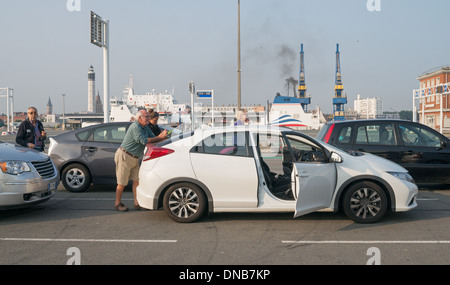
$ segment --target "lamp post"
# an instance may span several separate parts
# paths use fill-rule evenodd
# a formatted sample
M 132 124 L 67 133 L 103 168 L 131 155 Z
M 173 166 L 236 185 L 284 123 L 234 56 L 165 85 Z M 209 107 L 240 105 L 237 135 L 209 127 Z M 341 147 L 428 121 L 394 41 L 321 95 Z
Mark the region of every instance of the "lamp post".
M 240 0 L 238 0 L 238 109 L 242 108 L 241 107 L 241 59 L 240 40 Z
M 65 95 L 67 94 L 62 94 L 63 102 L 62 110 L 63 118 L 62 130 L 65 130 Z
M 91 43 L 98 46 L 103 48 L 103 84 L 104 100 L 103 104 L 104 114 L 104 123 L 109 122 L 109 63 L 109 21 L 103 19 L 92 11 L 90 12 L 91 26 Z

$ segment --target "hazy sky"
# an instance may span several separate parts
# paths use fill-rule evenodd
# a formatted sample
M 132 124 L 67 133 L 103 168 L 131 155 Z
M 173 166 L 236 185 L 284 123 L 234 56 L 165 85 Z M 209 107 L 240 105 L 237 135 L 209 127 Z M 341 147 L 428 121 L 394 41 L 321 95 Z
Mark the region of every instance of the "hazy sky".
M 87 111 L 87 71 L 92 64 L 96 73 L 96 87 L 103 99 L 103 66 L 102 49 L 90 43 L 90 9 L 110 21 L 110 97 L 122 97 L 122 92 L 129 80 L 129 75 L 133 73 L 135 93 L 143 94 L 153 89 L 157 92 L 174 89 L 174 96 L 178 101 L 189 103 L 188 81 L 195 81 L 197 89 L 214 89 L 216 105 L 237 104 L 237 0 L 132 0 L 124 1 L 88 0 L 70 1 L 81 11 L 69 11 L 66 0 L 0 0 L 0 87 L 14 87 L 15 111 L 25 111 L 28 106 L 36 106 L 42 114 L 50 96 L 54 106 L 54 113 L 62 113 L 62 93 L 66 94 L 65 101 L 66 112 Z M 288 92 L 286 79 L 293 77 L 298 80 L 300 43 L 304 44 L 307 92 L 312 96 L 312 108 L 319 105 L 326 114 L 331 112 L 334 92 L 336 43 L 340 44 L 342 77 L 345 92 L 349 100 L 345 108 L 353 108 L 353 101 L 358 96 L 383 98 L 384 111 L 412 109 L 412 90 L 418 88 L 418 75 L 432 68 L 450 63 L 450 39 L 445 23 L 449 16 L 450 0 L 369 0 L 372 9 L 368 9 L 366 0 L 241 0 L 241 41 L 242 105 L 265 104 L 277 93 L 293 96 L 293 85 Z M 0 112 L 6 113 L 6 98 L 0 98 Z

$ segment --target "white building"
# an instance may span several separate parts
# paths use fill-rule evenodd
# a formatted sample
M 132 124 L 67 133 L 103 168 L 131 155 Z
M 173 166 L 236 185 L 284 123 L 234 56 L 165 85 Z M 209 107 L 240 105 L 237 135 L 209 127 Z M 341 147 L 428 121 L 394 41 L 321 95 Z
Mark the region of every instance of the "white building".
M 359 115 L 361 119 L 374 119 L 378 116 L 383 114 L 383 108 L 382 99 L 380 98 L 369 98 L 361 99 L 359 93 L 356 100 L 354 100 L 354 108 L 355 110 Z

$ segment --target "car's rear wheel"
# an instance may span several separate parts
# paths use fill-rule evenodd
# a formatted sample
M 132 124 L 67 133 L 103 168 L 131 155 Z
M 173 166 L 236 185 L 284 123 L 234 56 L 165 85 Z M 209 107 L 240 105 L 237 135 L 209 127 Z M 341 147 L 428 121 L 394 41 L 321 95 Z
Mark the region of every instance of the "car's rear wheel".
M 91 177 L 90 173 L 86 167 L 80 164 L 71 164 L 64 169 L 62 173 L 61 178 L 63 184 L 66 189 L 71 192 L 82 192 L 86 191 L 89 187 L 91 183 Z
M 387 210 L 388 202 L 386 194 L 377 184 L 370 182 L 360 182 L 350 187 L 344 196 L 343 205 L 344 213 L 351 219 L 358 223 L 371 223 L 379 221 L 385 214 Z
M 164 208 L 168 216 L 175 221 L 182 223 L 186 223 L 195 222 L 203 216 L 207 207 L 206 200 L 204 193 L 200 188 L 193 184 L 189 183 L 179 183 L 171 186 L 166 192 L 164 196 L 163 203 Z

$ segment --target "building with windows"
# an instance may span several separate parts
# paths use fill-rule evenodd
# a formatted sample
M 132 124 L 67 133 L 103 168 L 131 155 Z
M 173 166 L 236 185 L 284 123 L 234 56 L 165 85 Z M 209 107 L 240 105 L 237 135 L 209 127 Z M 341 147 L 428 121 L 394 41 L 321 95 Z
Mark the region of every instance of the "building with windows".
M 417 78 L 420 88 L 413 91 L 413 120 L 421 123 L 437 130 L 442 133 L 446 132 L 450 132 L 450 65 L 434 68 L 423 73 Z M 418 113 L 419 117 L 417 121 L 416 112 Z
M 369 98 L 361 99 L 360 95 L 358 93 L 356 101 L 355 99 L 354 102 L 354 109 L 357 113 L 361 119 L 375 119 L 379 117 L 377 116 L 383 115 L 383 108 L 382 99 L 380 98 Z

